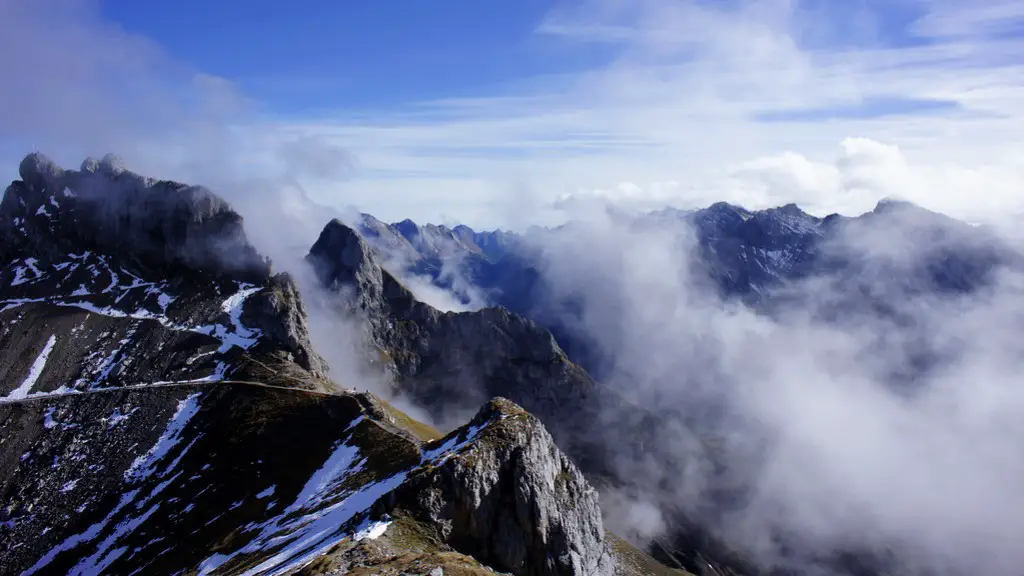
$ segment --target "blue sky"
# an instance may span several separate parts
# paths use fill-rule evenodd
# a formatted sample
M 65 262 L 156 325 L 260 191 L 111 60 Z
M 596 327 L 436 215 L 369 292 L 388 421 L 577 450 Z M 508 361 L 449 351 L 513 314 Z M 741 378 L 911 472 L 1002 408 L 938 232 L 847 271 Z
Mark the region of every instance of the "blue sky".
M 548 0 L 469 0 L 382 2 L 308 0 L 293 3 L 265 0 L 177 1 L 100 0 L 101 15 L 129 32 L 149 38 L 177 58 L 208 73 L 229 79 L 275 114 L 299 116 L 339 110 L 388 109 L 436 99 L 487 95 L 507 83 L 547 75 L 577 72 L 607 63 L 614 51 L 600 42 L 574 43 L 536 32 L 557 4 Z M 830 50 L 870 45 L 899 46 L 925 42 L 908 28 L 924 12 L 916 2 L 884 0 L 802 0 L 800 10 L 826 17 L 800 31 L 799 43 L 813 50 Z M 891 97 L 871 101 L 861 110 L 848 105 L 836 108 L 840 116 L 912 111 L 919 102 Z M 828 117 L 828 108 L 808 111 L 815 118 Z M 934 110 L 933 102 L 920 101 L 922 110 Z
M 406 218 L 483 226 L 527 224 L 545 210 L 581 199 L 647 208 L 700 206 L 723 200 L 756 208 L 795 202 L 815 213 L 864 211 L 884 196 L 900 196 L 963 218 L 1024 208 L 1024 3 L 1014 0 L 508 0 L 301 1 L 36 0 L 0 3 L 0 74 L 18 81 L 0 84 L 0 110 L 0 145 L 0 154 L 11 158 L 26 148 L 47 150 L 68 165 L 86 155 L 115 151 L 140 170 L 188 181 L 239 180 L 297 184 L 322 204 L 354 205 L 391 221 Z
M 377 109 L 442 98 L 481 95 L 504 83 L 531 76 L 561 73 L 591 67 L 607 57 L 599 48 L 574 49 L 566 43 L 536 36 L 533 32 L 552 4 L 543 0 L 467 0 L 383 2 L 316 0 L 285 2 L 267 0 L 171 1 L 102 0 L 102 14 L 131 32 L 151 38 L 175 56 L 205 71 L 234 81 L 250 96 L 264 103 L 276 113 L 298 115 L 338 109 Z

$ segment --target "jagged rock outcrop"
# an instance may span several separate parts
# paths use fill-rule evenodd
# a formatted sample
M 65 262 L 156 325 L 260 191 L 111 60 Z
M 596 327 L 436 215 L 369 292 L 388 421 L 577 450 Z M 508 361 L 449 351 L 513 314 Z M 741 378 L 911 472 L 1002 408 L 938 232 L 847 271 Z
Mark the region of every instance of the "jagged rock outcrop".
M 597 494 L 573 463 L 562 453 L 538 420 L 507 400 L 495 398 L 465 428 L 428 453 L 447 448 L 451 455 L 412 473 L 401 487 L 387 497 L 387 505 L 435 527 L 441 540 L 499 570 L 524 575 L 612 574 L 613 562 L 605 542 Z
M 240 217 L 224 200 L 204 189 L 171 182 L 156 182 L 125 170 L 113 157 L 83 163 L 83 171 L 64 171 L 40 154 L 30 154 L 21 164 L 22 180 L 10 184 L 0 204 L 0 257 L 0 317 L 5 325 L 0 333 L 0 394 L 27 395 L 169 381 L 221 380 L 231 378 L 326 389 L 326 365 L 311 348 L 303 309 L 294 282 L 286 275 L 271 275 L 269 265 L 247 242 Z
M 157 181 L 126 170 L 119 159 L 109 154 L 99 161 L 87 158 L 80 171 L 64 170 L 42 154 L 32 153 L 23 160 L 19 168 L 22 180 L 11 185 L 0 208 L 0 227 L 5 252 L 30 245 L 37 252 L 59 249 L 59 244 L 67 244 L 77 249 L 130 255 L 149 264 L 168 265 L 222 273 L 243 281 L 254 282 L 271 275 L 269 263 L 248 243 L 242 224 L 242 218 L 222 199 L 205 188 L 166 181 Z
M 686 281 L 695 284 L 697 291 L 739 301 L 769 315 L 796 308 L 833 323 L 868 316 L 898 319 L 900 306 L 921 297 L 944 297 L 969 294 L 991 285 L 1005 270 L 1024 271 L 1024 257 L 985 226 L 973 226 L 904 202 L 885 199 L 873 210 L 856 218 L 833 214 L 819 219 L 793 204 L 756 211 L 722 202 L 697 210 L 667 208 L 639 216 L 611 213 L 614 231 L 625 236 L 654 234 L 662 242 L 677 242 L 680 267 L 689 267 Z M 552 249 L 559 259 L 571 258 L 564 247 L 573 245 L 577 222 L 551 229 L 533 228 L 522 236 L 503 232 L 477 232 L 464 229 L 454 238 L 432 234 L 445 249 L 442 253 L 420 243 L 404 241 L 404 234 L 422 234 L 433 227 L 409 222 L 388 226 L 364 215 L 360 228 L 369 243 L 384 252 L 384 260 L 407 272 L 431 277 L 435 285 L 461 293 L 484 295 L 488 303 L 505 307 L 550 329 L 569 357 L 600 381 L 616 368 L 606 350 L 617 346 L 596 343 L 579 316 L 582 305 L 562 281 L 550 281 L 562 267 L 549 265 Z M 808 298 L 807 281 L 823 284 L 830 289 L 810 291 L 819 298 Z

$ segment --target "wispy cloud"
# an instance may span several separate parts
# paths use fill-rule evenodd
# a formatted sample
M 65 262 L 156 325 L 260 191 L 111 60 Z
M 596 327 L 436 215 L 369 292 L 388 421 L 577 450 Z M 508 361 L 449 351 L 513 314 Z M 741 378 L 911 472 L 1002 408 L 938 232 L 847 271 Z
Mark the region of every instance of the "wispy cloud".
M 428 102 L 371 117 L 318 119 L 288 123 L 289 130 L 316 133 L 345 144 L 359 159 L 357 179 L 342 186 L 325 184 L 315 188 L 318 198 L 346 198 L 391 218 L 407 215 L 393 197 L 404 191 L 423 218 L 436 218 L 440 211 L 498 224 L 506 215 L 485 209 L 514 182 L 533 188 L 537 196 L 552 199 L 581 190 L 614 189 L 623 184 L 653 191 L 657 183 L 678 182 L 678 194 L 665 199 L 680 206 L 722 199 L 749 204 L 777 204 L 814 195 L 814 190 L 789 190 L 772 183 L 772 192 L 752 194 L 732 180 L 731 168 L 788 154 L 826 170 L 835 164 L 847 138 L 867 138 L 898 149 L 910 171 L 957 173 L 953 180 L 928 178 L 928 187 L 902 190 L 900 194 L 932 208 L 977 220 L 994 210 L 1024 210 L 1020 196 L 1002 190 L 1021 187 L 1019 165 L 1024 119 L 1024 66 L 1018 59 L 1024 40 L 1013 33 L 1022 18 L 1019 3 L 998 1 L 979 8 L 968 2 L 919 1 L 858 3 L 858 10 L 836 3 L 818 3 L 814 10 L 797 1 L 707 3 L 703 2 L 591 0 L 554 11 L 537 26 L 536 34 L 573 44 L 600 44 L 615 55 L 600 67 L 502 86 L 491 96 Z M 840 201 L 829 188 L 813 201 L 824 210 L 871 204 L 892 190 L 863 189 L 857 202 Z
M 1003 212 L 1024 213 L 1024 135 L 1024 40 L 1020 2 L 993 0 L 980 6 L 965 0 L 908 0 L 880 2 L 597 0 L 563 4 L 538 22 L 534 35 L 573 51 L 594 47 L 607 57 L 602 64 L 570 73 L 514 79 L 489 91 L 377 110 L 341 110 L 313 117 L 270 116 L 230 83 L 178 62 L 154 44 L 100 20 L 87 0 L 55 1 L 0 3 L 4 35 L 0 71 L 11 80 L 1 87 L 3 153 L 8 167 L 28 146 L 45 150 L 72 165 L 85 155 L 115 150 L 138 169 L 162 176 L 207 181 L 268 177 L 304 187 L 321 204 L 358 206 L 388 220 L 462 221 L 483 226 L 510 225 L 526 200 L 533 206 L 593 197 L 642 208 L 668 204 L 689 208 L 723 199 L 756 208 L 795 201 L 817 212 L 864 210 L 884 196 L 896 195 L 953 215 L 978 221 Z M 888 157 L 874 168 L 859 154 L 856 175 L 850 175 L 850 142 L 870 142 Z

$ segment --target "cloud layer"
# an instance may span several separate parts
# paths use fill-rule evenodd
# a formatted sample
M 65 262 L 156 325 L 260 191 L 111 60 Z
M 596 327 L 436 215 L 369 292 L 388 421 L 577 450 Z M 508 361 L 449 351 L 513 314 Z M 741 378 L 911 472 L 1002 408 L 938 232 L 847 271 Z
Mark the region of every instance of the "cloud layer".
M 776 536 L 783 534 L 818 551 L 869 549 L 894 553 L 898 568 L 929 574 L 1012 574 L 1024 559 L 1015 545 L 1024 535 L 1019 485 L 1024 478 L 1024 461 L 1018 449 L 1024 439 L 1024 391 L 1019 384 L 1024 349 L 1013 335 L 1024 326 L 1024 280 L 1019 271 L 999 276 L 993 285 L 969 296 L 917 292 L 911 288 L 934 245 L 920 241 L 916 231 L 932 218 L 896 210 L 839 238 L 830 249 L 867 258 L 871 264 L 858 279 L 892 311 L 877 315 L 851 281 L 804 281 L 787 289 L 798 305 L 778 307 L 769 315 L 722 301 L 688 265 L 695 235 L 678 225 L 633 227 L 618 220 L 591 216 L 547 240 L 544 268 L 555 298 L 571 295 L 582 303 L 581 329 L 616 366 L 607 382 L 654 410 L 678 411 L 724 440 L 718 457 L 727 464 L 728 478 L 718 475 L 704 453 L 667 430 L 661 437 L 687 472 L 673 477 L 669 463 L 638 460 L 636 454 L 620 453 L 620 464 L 638 481 L 642 498 L 634 515 L 618 514 L 619 525 L 632 517 L 640 534 L 662 526 L 664 519 L 650 513 L 650 502 L 678 503 L 698 515 L 712 496 L 729 486 L 747 485 L 741 505 L 714 519 L 728 543 L 746 545 L 766 562 L 793 563 L 815 574 L 806 557 L 782 557 Z M 616 494 L 609 502 L 623 510 L 631 507 Z

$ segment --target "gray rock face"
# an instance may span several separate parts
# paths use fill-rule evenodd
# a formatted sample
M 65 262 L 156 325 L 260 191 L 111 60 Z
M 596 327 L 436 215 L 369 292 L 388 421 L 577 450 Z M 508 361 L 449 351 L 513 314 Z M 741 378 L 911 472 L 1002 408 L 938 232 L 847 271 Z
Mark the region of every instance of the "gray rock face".
M 312 349 L 306 326 L 306 314 L 293 281 L 285 275 L 270 276 L 268 264 L 245 242 L 240 219 L 224 201 L 207 191 L 171 183 L 158 183 L 126 171 L 115 157 L 83 162 L 83 172 L 64 171 L 40 154 L 31 154 L 21 163 L 22 181 L 12 183 L 0 203 L 0 258 L 0 394 L 30 395 L 152 383 L 202 380 L 251 379 L 309 388 L 325 388 L 326 367 Z M 216 245 L 241 258 L 226 267 L 201 258 L 214 254 Z M 245 267 L 246 257 L 260 265 Z
M 27 156 L 20 165 L 21 180 L 10 185 L 0 206 L 0 232 L 7 252 L 39 237 L 49 244 L 61 239 L 76 248 L 121 253 L 162 265 L 176 265 L 228 275 L 234 278 L 250 281 L 270 275 L 269 263 L 248 243 L 242 225 L 242 218 L 223 200 L 205 188 L 166 181 L 156 181 L 126 170 L 116 157 L 109 155 L 100 161 L 86 160 L 81 171 L 63 170 L 42 154 L 34 153 Z
M 490 401 L 467 426 L 453 433 L 436 448 L 427 447 L 427 456 L 444 449 L 450 455 L 410 474 L 405 483 L 387 498 L 387 507 L 397 508 L 432 526 L 436 526 L 444 542 L 496 569 L 528 576 L 611 575 L 615 566 L 605 544 L 601 514 L 597 494 L 573 463 L 562 453 L 539 421 L 509 401 L 500 398 Z
M 241 315 L 242 322 L 265 334 L 272 349 L 285 352 L 298 366 L 320 377 L 326 377 L 328 369 L 327 363 L 314 351 L 310 339 L 306 309 L 294 280 L 288 274 L 278 274 L 270 278 L 267 289 L 259 292 L 250 297 Z

